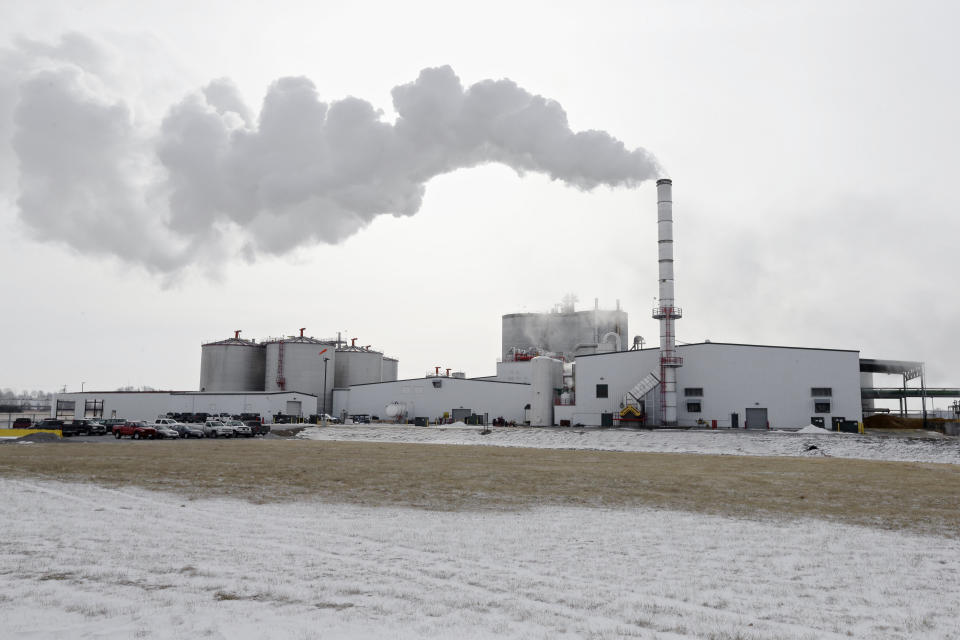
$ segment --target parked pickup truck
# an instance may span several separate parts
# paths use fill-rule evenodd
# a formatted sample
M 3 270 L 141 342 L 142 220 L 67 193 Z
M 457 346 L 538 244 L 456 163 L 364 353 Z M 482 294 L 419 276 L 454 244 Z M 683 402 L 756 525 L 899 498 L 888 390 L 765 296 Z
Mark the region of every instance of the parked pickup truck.
M 157 436 L 157 431 L 146 423 L 141 421 L 127 421 L 120 425 L 114 426 L 113 430 L 114 436 L 118 439 L 124 436 L 128 436 L 134 439 L 155 439 Z
M 80 418 L 70 421 L 65 421 L 62 430 L 63 437 L 89 435 L 104 435 L 107 431 L 105 426 L 97 420 L 88 418 Z
M 231 420 L 226 423 L 227 426 L 232 428 L 234 432 L 234 436 L 238 437 L 242 436 L 247 437 L 252 437 L 253 433 L 251 427 L 239 420 Z
M 203 430 L 205 436 L 214 438 L 221 437 L 233 437 L 235 433 L 233 428 L 224 424 L 217 420 L 207 420 L 204 425 Z

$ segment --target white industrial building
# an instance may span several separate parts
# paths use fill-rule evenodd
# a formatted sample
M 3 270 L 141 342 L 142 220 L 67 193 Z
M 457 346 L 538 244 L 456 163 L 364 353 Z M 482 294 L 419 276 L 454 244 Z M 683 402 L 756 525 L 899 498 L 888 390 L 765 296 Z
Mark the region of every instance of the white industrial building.
M 860 360 L 858 351 L 715 343 L 679 345 L 674 357 L 682 359 L 682 366 L 676 368 L 676 426 L 715 426 L 719 428 L 794 428 L 818 422 L 830 426 L 836 418 L 861 422 Z M 630 406 L 636 407 L 649 424 L 660 425 L 663 412 L 663 387 L 658 384 L 640 384 L 652 374 L 660 375 L 660 352 L 657 348 L 577 357 L 575 365 L 575 393 L 571 404 L 561 404 L 555 407 L 555 422 L 590 425 L 610 425 L 624 423 L 621 418 L 631 418 Z
M 336 415 L 368 415 L 391 421 L 406 422 L 421 418 L 435 422 L 438 418 L 461 419 L 471 415 L 486 416 L 488 420 L 499 418 L 520 423 L 525 422 L 531 399 L 531 385 L 485 379 L 468 379 L 449 376 L 430 376 L 430 377 L 371 384 L 361 384 L 334 391 L 333 407 Z
M 316 412 L 317 396 L 299 392 L 240 392 L 206 393 L 190 391 L 129 391 L 99 392 L 90 391 L 57 394 L 51 410 L 56 417 L 65 418 L 97 417 L 105 419 L 114 418 L 151 421 L 168 413 L 206 413 L 210 414 L 227 413 L 234 415 L 253 412 L 268 421 L 276 414 L 299 416 Z

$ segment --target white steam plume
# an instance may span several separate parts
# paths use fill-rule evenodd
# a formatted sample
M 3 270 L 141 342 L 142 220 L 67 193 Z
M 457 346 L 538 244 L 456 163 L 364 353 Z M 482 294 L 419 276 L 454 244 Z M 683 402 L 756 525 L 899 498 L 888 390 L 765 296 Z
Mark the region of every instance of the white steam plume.
M 73 33 L 55 47 L 23 42 L 0 54 L 0 74 L 11 80 L 0 83 L 0 168 L 17 167 L 17 184 L 0 183 L 0 188 L 15 196 L 20 216 L 38 239 L 62 241 L 82 252 L 110 253 L 159 273 L 175 273 L 197 255 L 207 256 L 229 236 L 239 234 L 251 259 L 259 253 L 281 254 L 303 244 L 340 242 L 380 215 L 409 216 L 420 210 L 427 180 L 444 173 L 489 162 L 500 162 L 519 172 L 536 171 L 584 190 L 601 185 L 632 187 L 659 174 L 657 162 L 645 149 L 630 149 L 603 131 L 572 132 L 560 104 L 525 91 L 510 80 L 485 80 L 464 88 L 450 66 L 424 69 L 415 81 L 392 90 L 396 121 L 387 123 L 369 102 L 351 97 L 327 103 L 320 100 L 315 84 L 303 77 L 280 78 L 270 86 L 258 116 L 252 114 L 229 79 L 216 80 L 171 107 L 157 130 L 139 122 L 134 109 L 111 85 L 109 54 L 91 39 Z

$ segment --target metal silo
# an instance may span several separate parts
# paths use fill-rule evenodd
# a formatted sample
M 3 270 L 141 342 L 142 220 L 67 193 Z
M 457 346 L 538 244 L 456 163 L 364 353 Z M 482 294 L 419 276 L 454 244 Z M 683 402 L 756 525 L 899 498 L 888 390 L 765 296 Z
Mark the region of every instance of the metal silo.
M 562 361 L 545 357 L 534 357 L 531 362 L 531 401 L 530 426 L 553 426 L 554 420 L 554 398 L 562 387 L 563 369 Z
M 264 391 L 265 349 L 264 344 L 257 344 L 256 341 L 240 339 L 238 330 L 234 338 L 202 344 L 200 384 L 199 391 L 204 392 Z
M 381 382 L 387 382 L 396 381 L 398 378 L 398 359 L 388 357 L 384 356 L 382 362 L 382 367 Z
M 347 387 L 358 384 L 378 383 L 382 381 L 383 353 L 364 347 L 360 347 L 352 346 L 344 346 L 337 350 L 336 370 L 335 377 L 337 387 Z
M 317 411 L 329 413 L 332 403 L 332 391 L 334 384 L 336 353 L 336 342 L 332 340 L 321 340 L 304 336 L 300 335 L 266 340 L 266 362 L 264 380 L 264 388 L 267 392 L 292 391 L 316 395 L 318 399 Z

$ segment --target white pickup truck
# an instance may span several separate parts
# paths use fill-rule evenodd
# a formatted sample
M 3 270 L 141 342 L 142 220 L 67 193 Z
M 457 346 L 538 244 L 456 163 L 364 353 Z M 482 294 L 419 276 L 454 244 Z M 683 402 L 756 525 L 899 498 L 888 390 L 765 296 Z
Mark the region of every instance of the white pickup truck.
M 203 430 L 205 436 L 214 438 L 219 437 L 233 437 L 235 433 L 233 428 L 217 420 L 207 420 L 204 425 Z

